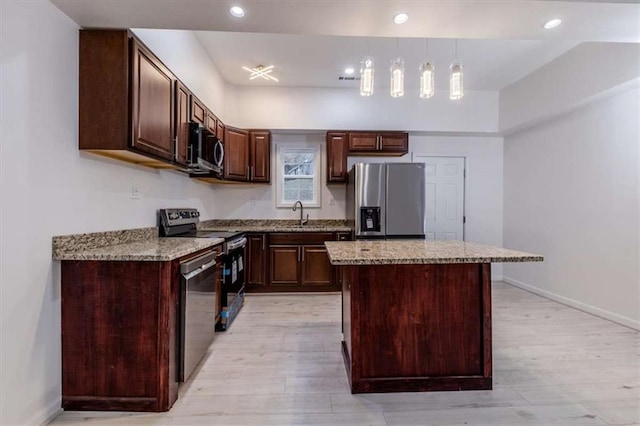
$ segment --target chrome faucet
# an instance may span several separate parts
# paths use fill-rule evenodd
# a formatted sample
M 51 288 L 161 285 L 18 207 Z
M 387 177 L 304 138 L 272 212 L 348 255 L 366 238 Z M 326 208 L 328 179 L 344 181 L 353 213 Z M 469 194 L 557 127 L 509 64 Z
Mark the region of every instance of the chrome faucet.
M 309 219 L 309 215 L 307 213 L 306 219 L 303 219 L 303 206 L 302 202 L 298 200 L 298 201 L 295 202 L 293 206 L 293 211 L 295 212 L 298 205 L 299 205 L 300 209 L 300 226 L 302 226 L 308 223 Z

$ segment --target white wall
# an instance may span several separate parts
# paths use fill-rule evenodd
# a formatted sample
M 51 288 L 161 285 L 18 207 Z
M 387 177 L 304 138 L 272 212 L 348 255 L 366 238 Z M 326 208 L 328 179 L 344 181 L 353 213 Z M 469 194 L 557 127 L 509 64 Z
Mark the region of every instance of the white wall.
M 501 91 L 500 96 L 500 128 L 501 132 L 512 131 L 571 110 L 592 100 L 608 90 L 618 87 L 640 76 L 640 43 L 582 43 L 574 48 Z
M 51 237 L 55 235 L 154 226 L 156 208 L 170 206 L 188 206 L 200 208 L 205 218 L 211 218 L 214 192 L 210 186 L 190 182 L 186 176 L 173 172 L 158 172 L 81 153 L 77 150 L 78 82 L 78 26 L 47 1 L 1 1 L 1 108 L 0 219 L 1 261 L 0 284 L 1 298 L 0 425 L 39 424 L 59 409 L 61 393 L 59 263 L 51 261 Z M 215 71 L 202 62 L 202 80 L 190 76 L 188 84 L 197 87 L 206 87 Z M 139 200 L 129 199 L 130 185 L 137 185 L 143 197 Z M 190 41 L 186 38 L 180 48 L 189 49 Z M 174 66 L 165 54 L 163 60 Z
M 504 272 L 505 280 L 544 295 L 630 326 L 640 328 L 640 158 L 639 103 L 640 91 L 635 87 L 519 133 L 506 136 L 504 146 L 504 243 L 507 247 L 544 254 L 544 263 L 506 264 Z
M 147 29 L 134 29 L 133 31 L 166 66 L 217 116 L 226 122 L 232 123 L 235 118 L 225 107 L 228 98 L 229 86 L 222 78 L 200 41 L 192 31 Z
M 336 129 L 365 130 L 446 131 L 463 132 L 498 132 L 498 92 L 484 91 L 467 91 L 461 101 L 450 101 L 447 92 L 438 91 L 433 98 L 426 100 L 420 99 L 416 93 L 407 93 L 403 98 L 393 98 L 386 92 L 381 91 L 370 97 L 361 97 L 357 89 L 319 88 L 241 87 L 236 87 L 238 123 L 241 127 L 254 128 L 321 130 Z
M 284 134 L 276 132 L 272 134 L 271 155 L 271 184 L 237 185 L 215 185 L 214 190 L 216 202 L 214 206 L 213 217 L 221 219 L 266 219 L 270 218 L 279 219 L 299 219 L 299 211 L 293 212 L 291 208 L 276 208 L 276 184 L 277 148 L 278 144 L 298 144 L 302 146 L 321 145 L 321 208 L 305 208 L 305 217 L 308 212 L 310 219 L 345 219 L 345 186 L 340 184 L 334 185 L 326 185 L 326 146 L 324 133 L 314 133 Z M 331 200 L 334 200 L 335 204 L 331 206 Z

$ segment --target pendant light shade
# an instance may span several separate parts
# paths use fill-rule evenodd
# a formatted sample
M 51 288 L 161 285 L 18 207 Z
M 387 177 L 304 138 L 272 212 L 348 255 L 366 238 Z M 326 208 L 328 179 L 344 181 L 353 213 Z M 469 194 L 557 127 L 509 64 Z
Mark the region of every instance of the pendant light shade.
M 360 96 L 370 96 L 373 94 L 374 86 L 374 63 L 373 58 L 369 57 L 365 57 L 361 63 L 360 76 Z
M 404 95 L 404 62 L 401 58 L 397 58 L 391 61 L 390 72 L 391 79 L 390 80 L 390 93 L 392 97 L 400 97 Z
M 456 63 L 451 65 L 450 86 L 450 100 L 457 100 L 462 98 L 464 94 L 463 87 L 463 69 L 462 65 Z
M 420 98 L 427 99 L 435 95 L 435 87 L 434 83 L 435 75 L 434 71 L 435 71 L 433 64 L 425 61 L 421 64 L 419 68 L 420 78 L 420 89 L 419 94 Z

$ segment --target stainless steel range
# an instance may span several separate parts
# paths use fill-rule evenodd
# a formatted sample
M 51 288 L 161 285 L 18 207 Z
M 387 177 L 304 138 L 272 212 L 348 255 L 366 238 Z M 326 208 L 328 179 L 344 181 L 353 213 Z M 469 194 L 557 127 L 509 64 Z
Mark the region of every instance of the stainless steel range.
M 217 259 L 209 253 L 181 264 L 181 272 L 182 276 L 179 327 L 181 334 L 178 340 L 179 379 L 184 381 L 202 358 L 213 340 L 215 330 L 224 331 L 229 327 L 243 306 L 245 291 L 245 259 L 246 239 L 243 232 L 207 231 L 197 229 L 200 215 L 196 209 L 184 208 L 158 210 L 158 221 L 161 237 L 214 238 L 224 238 L 222 253 Z M 221 280 L 220 293 L 216 292 L 215 274 L 209 268 L 215 265 L 221 272 Z

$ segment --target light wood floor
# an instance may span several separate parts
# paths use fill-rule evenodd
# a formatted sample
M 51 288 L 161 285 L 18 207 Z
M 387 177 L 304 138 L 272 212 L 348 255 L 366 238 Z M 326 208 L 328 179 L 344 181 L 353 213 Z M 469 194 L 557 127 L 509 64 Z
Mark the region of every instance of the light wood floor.
M 640 333 L 584 313 L 502 283 L 495 283 L 493 293 L 494 391 L 478 391 L 350 395 L 340 351 L 340 295 L 311 295 L 247 296 L 244 309 L 229 331 L 219 336 L 195 376 L 180 389 L 180 397 L 170 412 L 159 414 L 64 412 L 52 424 L 138 425 L 143 424 L 179 425 L 531 425 L 621 425 L 640 424 Z

